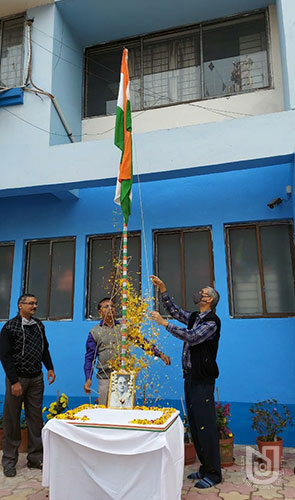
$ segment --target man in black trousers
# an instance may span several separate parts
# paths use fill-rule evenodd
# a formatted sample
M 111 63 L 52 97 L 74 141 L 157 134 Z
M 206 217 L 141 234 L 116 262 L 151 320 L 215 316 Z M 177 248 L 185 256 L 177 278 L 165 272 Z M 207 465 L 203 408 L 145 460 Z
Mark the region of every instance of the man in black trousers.
M 160 291 L 163 304 L 169 315 L 187 325 L 187 328 L 178 327 L 167 321 L 156 311 L 151 312 L 151 316 L 158 324 L 163 326 L 174 336 L 184 341 L 182 363 L 185 382 L 185 396 L 189 422 L 193 440 L 201 465 L 199 471 L 189 475 L 188 479 L 198 479 L 195 486 L 202 489 L 211 487 L 222 481 L 219 448 L 219 439 L 216 421 L 216 414 L 214 396 L 215 380 L 219 374 L 216 358 L 217 354 L 221 323 L 214 311 L 219 299 L 219 293 L 211 287 L 207 286 L 194 295 L 194 302 L 199 305 L 200 312 L 188 312 L 176 306 L 168 295 L 164 282 L 152 274 L 151 281 Z
M 28 430 L 28 445 L 27 466 L 31 468 L 42 469 L 42 460 L 43 452 L 41 432 L 43 426 L 42 409 L 44 386 L 42 367 L 42 362 L 48 371 L 47 376 L 49 384 L 54 383 L 55 375 L 43 324 L 38 318 L 33 318 L 38 304 L 35 296 L 31 294 L 24 294 L 18 300 L 18 314 L 3 326 L 0 336 L 0 359 L 6 374 L 6 389 L 3 420 L 3 451 L 2 462 L 4 475 L 13 478 L 16 474 L 16 465 L 18 458 L 18 449 L 21 440 L 20 421 L 21 408 L 23 402 Z

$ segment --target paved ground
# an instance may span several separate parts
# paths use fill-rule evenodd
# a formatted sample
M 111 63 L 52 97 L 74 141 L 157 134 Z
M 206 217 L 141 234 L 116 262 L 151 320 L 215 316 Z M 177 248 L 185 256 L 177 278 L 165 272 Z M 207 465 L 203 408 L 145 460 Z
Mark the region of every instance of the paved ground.
M 245 446 L 235 446 L 235 465 L 229 468 L 223 470 L 223 482 L 215 487 L 203 491 L 197 490 L 194 486 L 195 481 L 185 479 L 190 472 L 197 470 L 197 464 L 185 467 L 184 476 L 182 500 L 282 500 L 295 500 L 295 477 L 294 473 L 295 461 L 295 448 L 284 448 L 284 462 L 282 470 L 277 478 L 271 478 L 274 482 L 270 484 L 264 484 L 265 477 L 259 478 L 252 478 L 252 483 L 247 479 L 247 475 L 245 461 Z M 26 454 L 21 454 L 19 460 L 17 467 L 17 476 L 13 478 L 6 478 L 0 469 L 0 500 L 49 500 L 49 493 L 47 488 L 42 488 L 42 471 L 26 468 Z

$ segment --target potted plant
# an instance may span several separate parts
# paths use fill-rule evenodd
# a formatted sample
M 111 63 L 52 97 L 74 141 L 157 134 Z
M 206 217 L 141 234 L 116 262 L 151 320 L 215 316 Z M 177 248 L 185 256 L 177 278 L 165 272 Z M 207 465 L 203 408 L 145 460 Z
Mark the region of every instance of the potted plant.
M 229 403 L 223 405 L 219 400 L 215 405 L 216 409 L 216 419 L 219 436 L 221 467 L 228 467 L 234 464 L 233 452 L 234 438 L 232 433 L 229 428 L 230 407 Z
M 189 465 L 194 463 L 196 458 L 196 453 L 194 445 L 192 439 L 190 427 L 188 421 L 187 415 L 185 413 L 184 416 L 183 420 L 184 430 L 184 451 L 185 465 Z
M 280 432 L 289 425 L 293 425 L 293 418 L 287 406 L 283 405 L 280 412 L 277 407 L 279 403 L 274 399 L 269 399 L 253 404 L 249 410 L 252 415 L 252 427 L 259 435 L 257 438 L 258 449 L 262 456 L 267 470 L 279 469 L 281 466 L 282 458 L 283 440 L 279 435 Z

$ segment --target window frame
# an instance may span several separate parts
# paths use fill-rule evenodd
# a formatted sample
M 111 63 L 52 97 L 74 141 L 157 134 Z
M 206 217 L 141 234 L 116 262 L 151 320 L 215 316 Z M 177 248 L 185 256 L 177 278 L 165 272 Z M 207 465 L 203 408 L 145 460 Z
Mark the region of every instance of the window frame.
M 106 52 L 122 48 L 127 44 L 130 48 L 134 45 L 140 45 L 141 55 L 141 61 L 143 58 L 143 46 L 146 41 L 161 40 L 166 40 L 175 35 L 183 36 L 190 33 L 199 32 L 199 48 L 200 70 L 200 80 L 201 98 L 183 101 L 172 102 L 168 104 L 161 104 L 157 106 L 143 106 L 144 94 L 143 77 L 144 77 L 143 66 L 141 63 L 140 82 L 140 87 L 143 91 L 140 94 L 140 108 L 135 111 L 140 111 L 163 108 L 178 105 L 211 100 L 221 98 L 250 93 L 273 88 L 273 82 L 271 58 L 271 38 L 269 12 L 269 7 L 260 9 L 257 9 L 244 13 L 203 22 L 150 33 L 134 37 L 125 38 L 108 43 L 95 45 L 84 49 L 83 80 L 84 87 L 83 98 L 83 119 L 88 119 L 98 117 L 114 116 L 114 114 L 94 115 L 87 115 L 87 78 L 88 72 L 87 59 L 91 60 L 91 51 L 98 50 L 96 51 Z M 205 96 L 205 88 L 203 44 L 203 28 L 212 27 L 217 27 L 227 23 L 232 23 L 239 20 L 264 14 L 266 46 L 268 85 L 263 87 L 242 90 L 234 92 L 230 92 L 214 96 Z
M 97 321 L 99 318 L 99 316 L 94 316 L 96 317 L 90 315 L 91 293 L 90 294 L 91 286 L 91 280 L 92 258 L 92 245 L 93 241 L 102 240 L 111 240 L 112 252 L 112 260 L 116 254 L 116 240 L 120 241 L 123 237 L 121 233 L 109 233 L 103 234 L 91 235 L 87 236 L 87 257 L 86 274 L 85 295 L 85 299 L 84 318 L 89 321 Z M 139 284 L 139 294 L 141 294 L 142 286 L 141 274 L 142 270 L 142 262 L 141 255 L 142 251 L 141 238 L 141 231 L 132 231 L 128 233 L 128 238 L 133 237 L 138 237 L 139 241 L 139 271 L 140 275 Z M 128 242 L 127 247 L 128 249 Z M 113 274 L 113 268 L 112 271 Z
M 26 35 L 25 31 L 26 23 L 25 25 L 26 19 L 26 13 L 25 12 L 15 15 L 5 16 L 7 17 L 0 18 L 0 72 L 1 70 L 2 50 L 3 30 L 3 26 L 5 22 L 13 20 L 22 19 L 23 19 L 22 41 L 21 58 L 21 68 L 20 72 L 21 76 L 21 82 L 19 85 L 9 86 L 7 87 L 8 89 L 17 88 L 21 87 L 23 84 L 24 72 L 24 68 L 25 46 L 25 35 Z
M 232 319 L 246 319 L 269 318 L 282 318 L 293 317 L 295 316 L 295 312 L 283 313 L 268 313 L 266 310 L 266 300 L 264 288 L 263 259 L 261 248 L 260 228 L 267 226 L 275 226 L 284 225 L 288 227 L 291 263 L 293 275 L 293 280 L 295 283 L 295 254 L 293 238 L 293 227 L 292 220 L 283 220 L 279 221 L 262 221 L 245 223 L 231 224 L 226 224 L 224 227 L 225 235 L 226 255 L 227 277 L 228 292 L 229 314 Z M 257 258 L 259 273 L 262 307 L 262 313 L 239 314 L 234 312 L 234 301 L 232 267 L 230 241 L 230 231 L 237 229 L 255 229 L 256 241 Z
M 155 275 L 159 276 L 158 255 L 158 244 L 157 237 L 160 235 L 168 235 L 175 234 L 180 236 L 180 245 L 181 267 L 181 289 L 182 305 L 178 304 L 182 309 L 186 310 L 185 270 L 184 265 L 184 233 L 207 232 L 208 234 L 208 247 L 209 263 L 210 281 L 209 285 L 215 288 L 214 262 L 213 249 L 213 241 L 212 226 L 195 226 L 197 227 L 167 229 L 163 230 L 154 230 L 153 235 L 153 251 L 154 255 L 153 266 Z M 154 299 L 155 297 L 155 307 L 158 312 L 159 310 L 160 301 L 159 296 L 159 290 L 155 288 Z M 164 316 L 168 318 L 168 315 Z
M 6 242 L 0 242 L 0 247 L 4 247 L 8 246 L 12 247 L 12 264 L 10 282 L 9 291 L 9 304 L 8 317 L 6 318 L 1 318 L 0 316 L 0 322 L 8 320 L 10 315 L 10 309 L 11 293 L 12 289 L 13 271 L 14 266 L 15 248 L 15 241 L 10 241 Z
M 49 254 L 48 277 L 48 284 L 46 304 L 46 313 L 47 313 L 45 318 L 41 317 L 39 318 L 37 310 L 37 317 L 43 321 L 72 321 L 74 312 L 74 299 L 75 277 L 76 255 L 76 236 L 68 236 L 70 237 L 47 238 L 33 239 L 25 241 L 25 260 L 23 278 L 23 285 L 22 287 L 23 293 L 27 293 L 26 289 L 28 281 L 29 270 L 30 264 L 30 254 L 29 249 L 31 244 L 38 243 L 49 243 Z M 50 305 L 51 282 L 52 280 L 52 247 L 55 242 L 61 243 L 62 242 L 74 242 L 73 251 L 73 277 L 72 288 L 71 311 L 71 316 L 67 318 L 63 317 L 49 317 Z

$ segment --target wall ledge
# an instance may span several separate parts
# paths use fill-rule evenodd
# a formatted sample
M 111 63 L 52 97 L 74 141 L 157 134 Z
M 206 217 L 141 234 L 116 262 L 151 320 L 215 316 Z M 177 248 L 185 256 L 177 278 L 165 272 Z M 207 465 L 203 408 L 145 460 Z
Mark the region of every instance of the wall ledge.
M 21 88 L 13 88 L 8 90 L 0 92 L 0 107 L 8 106 L 13 105 L 23 104 L 23 100 L 24 90 Z

